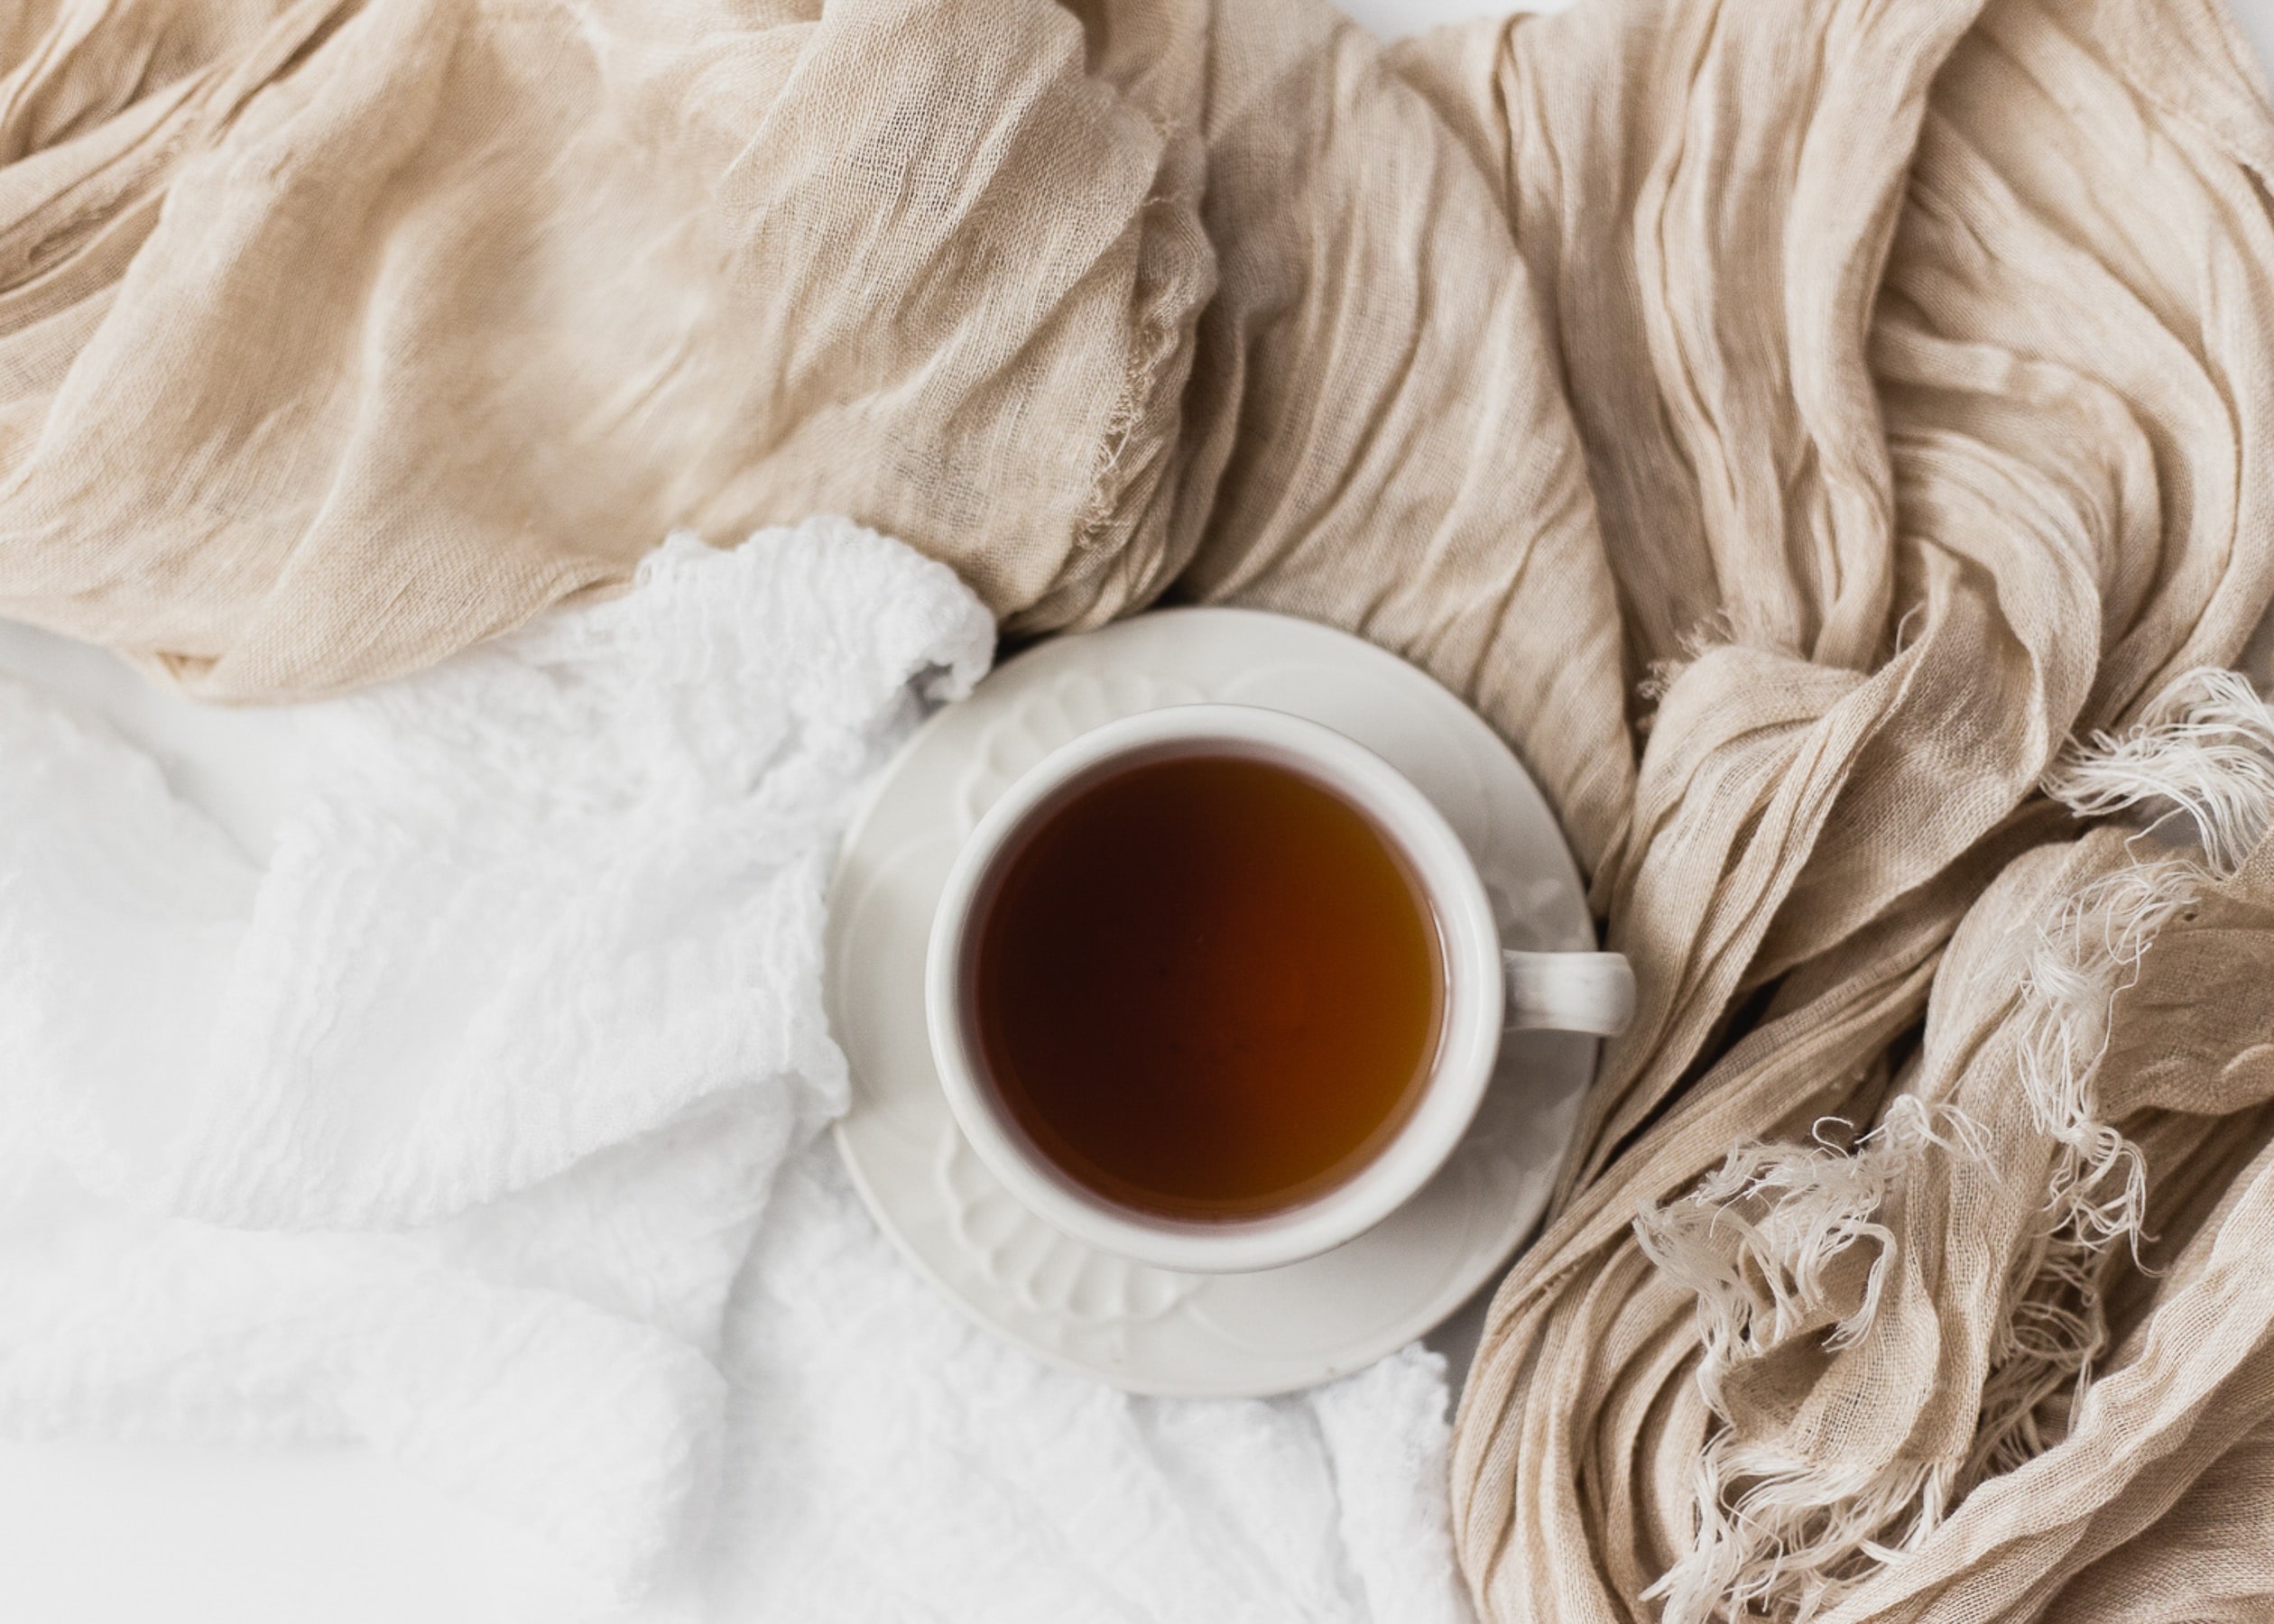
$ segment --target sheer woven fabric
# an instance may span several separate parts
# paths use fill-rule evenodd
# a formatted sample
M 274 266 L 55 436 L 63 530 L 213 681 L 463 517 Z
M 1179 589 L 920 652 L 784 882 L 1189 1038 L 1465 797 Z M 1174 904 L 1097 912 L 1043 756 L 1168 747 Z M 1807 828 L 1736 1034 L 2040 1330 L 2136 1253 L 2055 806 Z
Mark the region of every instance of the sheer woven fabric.
M 2037 792 L 2070 734 L 2135 725 L 2136 773 L 2091 810 L 2168 796 L 2194 807 L 2230 864 L 2268 827 L 2265 715 L 2251 694 L 2185 676 L 2234 659 L 2268 599 L 2268 125 L 2263 94 L 2223 16 L 2208 6 L 2002 5 L 1610 8 L 1423 47 L 1414 70 L 1505 174 L 1519 243 L 1553 243 L 1550 307 L 1637 656 L 1666 662 L 1626 844 L 1597 882 L 1647 992 L 1644 1020 L 1612 1050 L 1558 1216 L 1500 1292 L 1459 1423 L 1455 1486 L 1465 1564 L 1495 1617 L 1622 1617 L 2092 1618 L 2102 1601 L 2090 1566 L 2163 1515 L 2254 1421 L 2245 1371 L 2266 1354 L 2267 1311 L 2141 1274 L 2132 1257 L 2251 1244 L 2274 1210 L 2255 1163 L 2153 1147 L 2171 1121 L 2139 1099 L 2125 1038 L 2136 1030 L 2187 1084 L 2184 1121 L 2265 1142 L 2258 983 L 2267 875 L 2071 831 Z M 2232 1573 L 2192 1600 L 2177 1561 L 2161 1567 L 2167 1617 L 2269 1603 Z M 2135 1334 L 2112 1348 L 2105 1307 L 2129 1274 L 2146 1290 Z M 2231 1201 L 2193 1235 L 2163 1211 L 2209 1186 Z M 2142 1000 L 2160 964 L 2185 955 L 2186 994 Z M 2207 934 L 2212 896 L 2232 900 L 2234 924 Z M 2217 1315 L 2231 1343 L 2177 1328 Z M 2105 770 L 2113 741 L 2065 769 Z
M 825 5 L 45 0 L 0 30 L 0 611 L 111 643 L 216 699 L 291 698 L 410 669 L 578 593 L 610 589 L 673 526 L 719 539 L 837 510 L 953 563 L 1015 632 L 1092 625 L 1171 592 L 1328 619 L 1417 660 L 1480 706 L 1552 795 L 1643 991 L 1636 1027 L 1610 1048 L 1548 1229 L 1502 1288 L 1459 1416 L 1454 1484 L 1463 1565 L 1496 1619 L 2247 1617 L 2266 1606 L 2274 1291 L 2257 1278 L 2274 1224 L 2264 965 L 2274 952 L 2274 733 L 2229 667 L 2274 598 L 2274 114 L 2214 0 L 1612 0 L 1382 49 L 1309 0 L 854 0 Z M 2201 839 L 2174 848 L 2086 824 L 2177 805 Z

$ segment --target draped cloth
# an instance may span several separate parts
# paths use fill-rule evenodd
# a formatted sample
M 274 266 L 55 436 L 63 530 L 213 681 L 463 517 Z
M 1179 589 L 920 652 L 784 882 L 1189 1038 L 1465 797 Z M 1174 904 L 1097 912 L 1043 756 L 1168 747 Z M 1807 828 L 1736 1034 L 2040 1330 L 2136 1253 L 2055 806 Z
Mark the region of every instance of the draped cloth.
M 1381 48 L 1313 0 L 33 0 L 0 19 L 0 612 L 107 643 L 206 697 L 291 699 L 408 671 L 575 595 L 612 591 L 673 527 L 718 540 L 837 511 L 953 564 L 1015 634 L 1091 626 L 1171 594 L 1326 619 L 1413 659 L 1479 706 L 1553 798 L 1642 992 L 1635 1027 L 1609 1047 L 1547 1230 L 1499 1290 L 1456 1428 L 1458 1555 L 1482 1610 L 1498 1619 L 2247 1618 L 2274 1606 L 2274 729 L 2232 666 L 2274 597 L 2274 112 L 2216 0 L 1606 0 Z

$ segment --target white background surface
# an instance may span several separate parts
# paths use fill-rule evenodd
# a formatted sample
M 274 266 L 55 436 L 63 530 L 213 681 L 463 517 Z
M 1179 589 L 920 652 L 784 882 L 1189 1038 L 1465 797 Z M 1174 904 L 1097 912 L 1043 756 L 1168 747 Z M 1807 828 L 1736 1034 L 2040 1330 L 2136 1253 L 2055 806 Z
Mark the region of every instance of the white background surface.
M 506 1619 L 528 1550 L 516 1532 L 451 1503 L 381 1460 L 358 1451 L 234 1451 L 62 1442 L 0 1444 L 0 1624 L 475 1624 Z M 180 789 L 256 844 L 280 769 L 225 712 L 203 711 L 143 685 L 110 657 L 0 623 L 0 663 L 91 701 L 164 759 Z M 1393 35 L 1501 8 L 1472 0 L 1345 0 L 1345 10 L 1378 32 Z M 2274 0 L 2229 0 L 2265 61 L 2274 42 Z M 1562 10 L 1559 0 L 1536 0 L 1530 10 Z

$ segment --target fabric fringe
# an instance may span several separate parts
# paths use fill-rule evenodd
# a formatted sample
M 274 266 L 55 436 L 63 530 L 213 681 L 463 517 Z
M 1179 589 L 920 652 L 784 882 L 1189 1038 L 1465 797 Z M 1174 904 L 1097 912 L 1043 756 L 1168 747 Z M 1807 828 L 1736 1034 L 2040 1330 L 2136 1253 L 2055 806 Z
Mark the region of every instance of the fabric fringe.
M 2045 790 L 2085 818 L 2158 807 L 2191 819 L 2199 849 L 2149 858 L 2083 885 L 2044 924 L 2020 984 L 2018 1069 L 2033 1122 L 2053 1145 L 2041 1223 L 2013 1260 L 1983 1389 L 1974 1446 L 1964 1463 L 1892 1463 L 1870 1469 L 1826 1463 L 1732 1431 L 1725 1395 L 1732 1373 L 1802 1335 L 1835 1352 L 1870 1335 L 1899 1243 L 1890 1210 L 1929 1149 L 1986 1160 L 1985 1130 L 1956 1109 L 1900 1095 L 1851 1152 L 1828 1142 L 1824 1123 L 1811 1146 L 1742 1144 L 1682 1198 L 1640 1211 L 1634 1227 L 1645 1255 L 1697 1298 L 1700 1392 L 1722 1424 L 1699 1460 L 1694 1542 L 1647 1595 L 1664 1599 L 1663 1624 L 1778 1618 L 1805 1624 L 1890 1559 L 1918 1544 L 1978 1482 L 2014 1468 L 2058 1442 L 2108 1336 L 2100 1286 L 2118 1242 L 2138 1249 L 2146 1209 L 2146 1170 L 2140 1149 L 2098 1113 L 2097 1075 L 2108 1045 L 2112 1009 L 2161 928 L 2193 906 L 2203 881 L 2232 875 L 2274 823 L 2274 715 L 2239 673 L 2205 669 L 2177 678 L 2127 732 L 2069 743 L 2042 780 Z M 1874 1249 L 1859 1289 L 1844 1261 L 1857 1245 Z
M 2138 1147 L 2099 1114 L 2096 1085 L 2115 999 L 2136 977 L 2139 964 L 2162 927 L 2193 905 L 2205 868 L 2192 857 L 2174 855 L 2102 876 L 2068 899 L 2043 928 L 2022 986 L 2018 1075 L 2035 1124 L 2057 1147 L 2048 1174 L 2045 1220 L 2009 1269 L 2008 1308 L 1995 1329 L 1973 1451 L 1957 1483 L 1960 1496 L 1984 1478 L 2014 1469 L 2059 1440 L 2071 1410 L 2089 1389 L 2093 1364 L 2108 1335 L 2100 1286 L 2105 1262 L 2119 1241 L 2137 1250 L 2145 1220 L 2146 1165 Z
M 1697 1379 L 1710 1409 L 1726 1422 L 1725 1382 L 1733 1371 L 1802 1335 L 1818 1335 L 1826 1352 L 1851 1346 L 1871 1333 L 1898 1240 L 1881 1216 L 1928 1145 L 1978 1158 L 1983 1152 L 1980 1127 L 1960 1112 L 1899 1095 L 1878 1127 L 1845 1152 L 1827 1141 L 1826 1122 L 1812 1146 L 1740 1145 L 1687 1196 L 1640 1213 L 1635 1226 L 1643 1251 L 1664 1273 L 1696 1295 L 1702 1357 Z M 1930 1463 L 1899 1472 L 1863 1471 L 1738 1435 L 1725 1426 L 1706 1442 L 1697 1472 L 1698 1532 L 1691 1550 L 1645 1596 L 1665 1599 L 1664 1624 L 1701 1624 L 1714 1619 L 1813 1615 L 1849 1589 L 1890 1548 L 1911 1545 L 1938 1522 L 1952 1487 L 1948 1467 Z M 1835 1282 L 1832 1267 L 1860 1243 L 1876 1249 L 1857 1292 L 1852 1272 Z M 1844 1312 L 1835 1293 L 1843 1286 L 1855 1296 Z
M 2221 878 L 2233 874 L 2274 821 L 2274 715 L 2240 671 L 2202 667 L 2176 678 L 2145 710 L 2137 724 L 2119 735 L 2096 731 L 2083 743 L 2072 740 L 2040 781 L 2046 792 L 2082 817 L 2097 818 L 2160 803 L 2192 820 L 2204 866 Z

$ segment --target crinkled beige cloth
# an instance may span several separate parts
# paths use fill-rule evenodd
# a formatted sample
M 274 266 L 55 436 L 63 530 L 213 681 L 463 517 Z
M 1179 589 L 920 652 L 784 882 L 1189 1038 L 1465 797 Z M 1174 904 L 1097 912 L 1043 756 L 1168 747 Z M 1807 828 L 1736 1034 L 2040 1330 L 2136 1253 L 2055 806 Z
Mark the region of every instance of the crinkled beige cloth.
M 286 698 L 410 669 L 578 591 L 608 588 L 672 525 L 729 540 L 764 521 L 840 510 L 957 564 L 1017 631 L 1093 624 L 1175 590 L 1334 620 L 1412 657 L 1473 699 L 1515 743 L 1556 801 L 1644 991 L 1636 1028 L 1611 1048 L 1549 1228 L 1500 1292 L 1459 1418 L 1454 1490 L 1462 1561 L 1497 1619 L 2265 1619 L 2274 1607 L 2274 729 L 2229 666 L 2274 595 L 2274 116 L 2214 0 L 1612 0 L 1383 51 L 1309 0 L 849 0 L 818 8 L 748 0 L 24 0 L 0 17 L 0 611 L 114 644 L 214 698 Z

